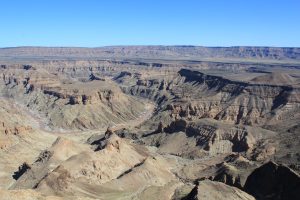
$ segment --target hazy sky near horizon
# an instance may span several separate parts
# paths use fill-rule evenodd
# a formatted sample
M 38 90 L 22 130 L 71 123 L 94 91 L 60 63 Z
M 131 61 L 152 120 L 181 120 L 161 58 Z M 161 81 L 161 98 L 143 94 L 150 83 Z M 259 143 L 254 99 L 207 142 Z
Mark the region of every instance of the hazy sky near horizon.
M 300 47 L 300 0 L 180 0 L 0 0 L 0 47 L 27 46 L 77 46 L 94 47 L 112 45 L 190 45 L 213 46 L 295 46 Z

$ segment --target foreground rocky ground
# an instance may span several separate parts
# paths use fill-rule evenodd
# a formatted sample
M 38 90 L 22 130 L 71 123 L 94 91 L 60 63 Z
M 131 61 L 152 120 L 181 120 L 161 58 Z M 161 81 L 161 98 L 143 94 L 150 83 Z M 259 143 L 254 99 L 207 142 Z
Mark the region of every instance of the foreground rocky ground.
M 300 131 L 299 127 L 300 113 L 300 61 L 296 56 L 299 49 L 271 49 L 257 48 L 223 49 L 219 50 L 188 47 L 166 48 L 160 47 L 116 47 L 111 49 L 56 49 L 50 48 L 0 49 L 1 54 L 0 111 L 0 199 L 271 199 L 298 199 L 300 195 Z M 205 55 L 211 57 L 202 61 L 193 60 Z

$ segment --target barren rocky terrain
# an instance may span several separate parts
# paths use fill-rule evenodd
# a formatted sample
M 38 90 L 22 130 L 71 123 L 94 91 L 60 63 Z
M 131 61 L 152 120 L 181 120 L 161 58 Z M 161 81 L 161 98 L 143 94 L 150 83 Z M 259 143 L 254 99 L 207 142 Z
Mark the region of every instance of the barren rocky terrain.
M 188 46 L 116 46 L 97 48 L 57 48 L 35 47 L 1 48 L 0 54 L 0 199 L 158 199 L 189 200 L 193 199 L 280 200 L 295 200 L 300 198 L 300 48 L 244 47 L 226 47 L 215 48 Z

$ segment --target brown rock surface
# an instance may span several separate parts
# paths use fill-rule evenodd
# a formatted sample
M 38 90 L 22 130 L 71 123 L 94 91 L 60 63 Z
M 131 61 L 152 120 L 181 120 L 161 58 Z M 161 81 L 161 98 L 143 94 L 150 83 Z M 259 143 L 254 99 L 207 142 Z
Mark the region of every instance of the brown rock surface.
M 3 200 L 21 200 L 19 199 L 26 200 L 61 200 L 63 199 L 58 197 L 52 196 L 48 196 L 46 197 L 37 192 L 33 190 L 4 190 L 0 189 L 0 199 Z
M 55 198 L 69 199 L 181 199 L 185 197 L 205 199 L 254 199 L 240 189 L 244 189 L 257 198 L 279 199 L 294 194 L 291 188 L 297 188 L 299 176 L 293 170 L 300 172 L 299 132 L 300 108 L 300 65 L 298 53 L 299 48 L 246 47 L 212 48 L 185 46 L 143 46 L 123 47 L 88 48 L 52 48 L 32 47 L 0 49 L 0 78 L 0 184 L 0 197 L 16 199 L 22 198 L 43 199 Z M 270 159 L 288 165 L 291 169 L 275 163 L 253 170 Z M 273 180 L 270 184 L 267 179 Z
M 203 199 L 210 200 L 221 200 L 225 199 L 238 200 L 255 200 L 255 198 L 248 194 L 237 188 L 226 185 L 223 183 L 210 181 L 208 180 L 203 180 L 205 181 L 200 181 L 198 186 L 197 186 L 189 193 L 187 197 L 182 199 L 194 199 L 199 200 Z
M 43 69 L 39 70 L 29 70 L 24 73 L 24 69 L 1 69 L 3 76 L 3 81 L 0 86 L 2 93 L 6 96 L 12 97 L 18 102 L 40 115 L 45 117 L 48 121 L 45 128 L 58 129 L 90 129 L 103 128 L 107 126 L 126 122 L 139 117 L 140 113 L 144 111 L 145 103 L 138 99 L 124 94 L 115 83 L 109 80 L 95 80 L 84 82 L 77 80 L 71 80 L 61 76 L 56 76 Z

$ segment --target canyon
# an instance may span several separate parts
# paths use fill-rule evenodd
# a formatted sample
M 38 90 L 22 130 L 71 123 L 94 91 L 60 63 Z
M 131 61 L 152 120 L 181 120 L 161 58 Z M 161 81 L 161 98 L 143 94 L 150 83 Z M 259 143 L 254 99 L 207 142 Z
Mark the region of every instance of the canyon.
M 274 200 L 299 198 L 300 182 L 300 48 L 254 47 L 210 47 L 188 46 L 114 46 L 96 48 L 34 47 L 0 48 L 0 199 L 168 199 L 241 199 Z

